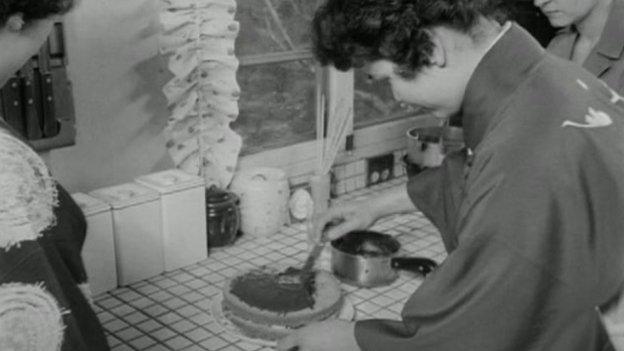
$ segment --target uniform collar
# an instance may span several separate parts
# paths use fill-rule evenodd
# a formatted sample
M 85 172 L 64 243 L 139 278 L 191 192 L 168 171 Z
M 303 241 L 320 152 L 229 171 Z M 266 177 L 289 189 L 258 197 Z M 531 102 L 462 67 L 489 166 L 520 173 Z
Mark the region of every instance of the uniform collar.
M 478 65 L 468 83 L 462 106 L 462 120 L 464 128 L 464 138 L 468 147 L 474 150 L 493 126 L 498 123 L 502 116 L 496 112 L 505 105 L 508 99 L 528 76 L 530 72 L 544 56 L 545 52 L 539 44 L 523 29 L 514 23 L 511 27 L 486 54 Z
M 617 60 L 621 58 L 624 54 L 624 0 L 614 0 L 606 23 L 599 41 L 593 49 L 582 66 L 595 75 L 601 77 L 613 64 Z M 572 38 L 576 38 L 575 34 Z
M 603 55 L 613 59 L 619 59 L 624 53 L 624 0 L 614 0 L 604 29 L 600 39 L 596 47 L 596 51 Z

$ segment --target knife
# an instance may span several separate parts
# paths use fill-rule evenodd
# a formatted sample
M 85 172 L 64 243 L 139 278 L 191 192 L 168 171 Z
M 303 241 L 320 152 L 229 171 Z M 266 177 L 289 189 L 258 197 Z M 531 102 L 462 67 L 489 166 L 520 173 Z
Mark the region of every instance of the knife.
M 22 136 L 25 136 L 25 125 L 23 117 L 21 85 L 20 78 L 13 76 L 2 89 L 2 93 L 4 116 L 5 121 Z
M 314 291 L 313 286 L 313 279 L 314 274 L 313 270 L 314 264 L 316 260 L 324 248 L 324 244 L 322 242 L 316 244 L 311 251 L 306 260 L 303 267 L 300 272 L 300 282 L 307 290 L 311 295 Z
M 42 127 L 44 136 L 49 138 L 56 136 L 59 132 L 59 123 L 57 120 L 55 110 L 55 102 L 54 95 L 53 78 L 51 73 L 41 74 L 41 93 L 42 97 L 41 102 L 43 110 L 42 113 L 43 120 Z
M 307 285 L 307 284 L 312 276 L 312 271 L 315 262 L 319 256 L 323 249 L 325 241 L 323 239 L 327 230 L 343 222 L 343 219 L 336 219 L 326 224 L 323 229 L 320 241 L 316 243 L 307 258 L 300 272 L 300 281 Z
M 35 79 L 39 78 L 34 74 L 34 70 L 28 73 L 33 75 L 21 77 L 23 92 L 23 100 L 24 114 L 26 125 L 26 136 L 28 140 L 34 140 L 41 139 L 43 136 L 40 120 L 41 110 L 39 103 L 39 82 Z
M 322 251 L 324 247 L 324 243 L 320 242 L 322 243 L 317 243 L 313 248 L 307 258 L 304 264 L 300 274 L 303 276 L 310 273 L 313 267 L 316 260 Z

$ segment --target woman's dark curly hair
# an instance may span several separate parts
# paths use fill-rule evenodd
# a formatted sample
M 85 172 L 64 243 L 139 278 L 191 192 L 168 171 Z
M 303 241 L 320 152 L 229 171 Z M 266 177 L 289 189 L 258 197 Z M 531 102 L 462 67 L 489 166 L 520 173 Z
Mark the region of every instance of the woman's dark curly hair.
M 325 4 L 318 9 L 313 20 L 313 39 L 315 55 L 322 65 L 333 64 L 339 71 L 362 67 L 366 63 L 382 59 L 386 59 L 398 65 L 400 75 L 405 78 L 413 78 L 422 67 L 430 64 L 429 58 L 432 52 L 433 45 L 426 29 L 436 26 L 443 26 L 470 33 L 481 17 L 491 18 L 502 22 L 506 17 L 507 10 L 502 0 L 328 0 Z
M 24 21 L 27 22 L 34 20 L 43 19 L 55 15 L 63 14 L 70 10 L 73 7 L 75 0 L 0 0 L 0 26 L 4 26 L 9 17 L 17 13 L 22 13 Z

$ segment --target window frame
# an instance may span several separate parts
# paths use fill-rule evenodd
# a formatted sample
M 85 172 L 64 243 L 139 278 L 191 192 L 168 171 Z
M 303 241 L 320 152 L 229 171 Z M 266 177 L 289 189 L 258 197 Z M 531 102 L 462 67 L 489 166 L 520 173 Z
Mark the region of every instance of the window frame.
M 348 122 L 346 136 L 353 136 L 353 150 L 345 149 L 346 139 L 341 140 L 342 147 L 337 156 L 334 165 L 385 154 L 405 147 L 405 135 L 406 131 L 424 119 L 431 125 L 431 117 L 417 114 L 384 121 L 360 128 L 354 129 L 353 113 L 351 118 Z M 305 176 L 314 172 L 317 164 L 316 157 L 316 139 L 297 143 L 242 155 L 239 161 L 240 168 L 259 167 L 275 167 L 283 169 L 289 177 Z M 352 111 L 354 100 L 354 71 L 341 72 L 332 67 L 323 67 L 317 66 L 316 83 L 316 114 L 322 114 L 327 127 L 328 111 L 332 111 L 339 101 L 346 99 L 349 103 Z M 262 54 L 246 55 L 238 57 L 240 67 L 252 66 L 315 59 L 310 48 L 290 50 Z M 325 101 L 321 104 L 321 95 Z

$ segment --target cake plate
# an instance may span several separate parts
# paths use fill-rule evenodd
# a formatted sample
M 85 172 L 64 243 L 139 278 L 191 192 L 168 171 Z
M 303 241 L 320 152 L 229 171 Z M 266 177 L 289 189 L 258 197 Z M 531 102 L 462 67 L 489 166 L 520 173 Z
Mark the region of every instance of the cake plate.
M 220 291 L 212 300 L 210 306 L 210 311 L 213 318 L 219 327 L 221 327 L 226 333 L 235 338 L 258 345 L 269 347 L 277 347 L 277 341 L 268 340 L 257 338 L 252 338 L 243 334 L 238 327 L 229 320 L 224 314 L 222 307 L 223 294 Z M 354 306 L 347 297 L 344 297 L 344 302 L 337 318 L 342 320 L 351 321 L 355 318 L 355 310 Z

